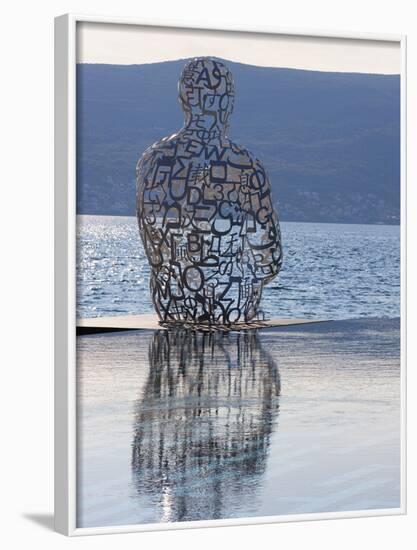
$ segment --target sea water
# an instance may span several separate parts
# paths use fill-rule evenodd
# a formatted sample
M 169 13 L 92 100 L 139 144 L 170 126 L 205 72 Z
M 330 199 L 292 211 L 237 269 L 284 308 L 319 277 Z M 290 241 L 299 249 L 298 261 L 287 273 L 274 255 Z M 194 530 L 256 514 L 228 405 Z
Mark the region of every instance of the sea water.
M 268 317 L 338 319 L 370 317 L 389 318 L 399 317 L 400 311 L 400 226 L 281 222 L 284 259 L 282 270 L 278 277 L 265 287 L 261 307 Z M 77 216 L 77 317 L 88 317 L 144 313 L 153 311 L 149 290 L 149 267 L 139 235 L 136 219 L 132 217 Z

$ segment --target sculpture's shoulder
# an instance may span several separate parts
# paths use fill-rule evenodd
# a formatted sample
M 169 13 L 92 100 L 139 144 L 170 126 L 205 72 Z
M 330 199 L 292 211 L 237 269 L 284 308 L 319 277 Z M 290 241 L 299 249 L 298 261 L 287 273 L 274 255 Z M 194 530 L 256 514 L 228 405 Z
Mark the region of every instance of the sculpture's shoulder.
M 262 162 L 249 150 L 236 143 L 229 140 L 228 154 L 227 157 L 228 162 L 232 165 L 237 165 L 241 166 L 243 171 L 249 175 L 253 173 L 262 173 L 267 178 L 266 172 Z
M 138 179 L 140 179 L 141 175 L 154 165 L 157 160 L 166 157 L 175 155 L 178 143 L 180 140 L 179 134 L 174 134 L 170 136 L 160 139 L 148 147 L 139 158 L 136 167 L 136 174 Z

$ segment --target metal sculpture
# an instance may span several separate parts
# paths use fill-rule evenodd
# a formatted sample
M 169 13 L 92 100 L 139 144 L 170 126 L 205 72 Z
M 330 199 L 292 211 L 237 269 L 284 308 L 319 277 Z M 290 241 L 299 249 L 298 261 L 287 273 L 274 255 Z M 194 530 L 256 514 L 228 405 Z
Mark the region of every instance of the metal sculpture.
M 149 375 L 138 400 L 132 447 L 132 468 L 133 480 L 139 495 L 151 498 L 161 513 L 160 521 L 187 521 L 225 517 L 230 502 L 248 503 L 256 501 L 256 492 L 264 481 L 264 473 L 267 465 L 271 436 L 277 428 L 281 382 L 278 366 L 270 354 L 262 346 L 261 338 L 256 330 L 228 333 L 218 332 L 208 333 L 186 330 L 160 330 L 154 332 L 149 349 Z
M 145 151 L 137 165 L 137 215 L 140 233 L 151 269 L 150 289 L 154 306 L 162 324 L 229 326 L 259 318 L 259 308 L 263 287 L 279 273 L 282 262 L 281 238 L 278 218 L 273 206 L 270 182 L 263 166 L 249 151 L 233 143 L 226 135 L 234 101 L 234 84 L 231 72 L 224 64 L 213 58 L 196 58 L 189 62 L 183 70 L 179 83 L 179 100 L 185 115 L 185 124 L 179 132 L 157 142 Z

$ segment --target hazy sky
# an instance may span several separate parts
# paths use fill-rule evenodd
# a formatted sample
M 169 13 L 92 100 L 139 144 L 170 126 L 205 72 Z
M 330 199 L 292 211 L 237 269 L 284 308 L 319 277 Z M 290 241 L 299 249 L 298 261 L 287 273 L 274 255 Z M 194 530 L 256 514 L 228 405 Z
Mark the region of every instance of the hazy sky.
M 209 55 L 249 64 L 263 66 L 296 68 L 325 71 L 395 74 L 400 73 L 400 48 L 398 42 L 387 42 L 363 40 L 354 40 L 235 32 L 213 31 L 130 25 L 87 23 L 77 23 L 77 62 L 85 63 L 139 64 Z

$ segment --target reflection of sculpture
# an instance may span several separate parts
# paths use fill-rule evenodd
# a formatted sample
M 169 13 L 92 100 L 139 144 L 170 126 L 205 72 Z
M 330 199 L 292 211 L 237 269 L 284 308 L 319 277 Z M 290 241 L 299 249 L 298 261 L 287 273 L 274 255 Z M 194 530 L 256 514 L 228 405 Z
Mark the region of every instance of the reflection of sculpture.
M 183 521 L 224 517 L 224 510 L 230 503 L 251 502 L 256 506 L 256 490 L 261 482 L 266 463 L 270 437 L 278 414 L 280 385 L 279 372 L 270 355 L 262 349 L 258 335 L 254 330 L 237 333 L 178 331 L 161 331 L 154 333 L 149 352 L 150 374 L 141 399 L 138 403 L 132 459 L 133 475 L 138 492 L 154 499 L 156 506 L 161 508 L 163 521 Z
M 256 318 L 263 287 L 278 274 L 282 261 L 281 239 L 278 221 L 272 202 L 269 180 L 261 163 L 246 150 L 233 143 L 226 135 L 229 117 L 233 110 L 234 86 L 231 73 L 223 64 L 213 58 L 197 58 L 188 63 L 182 73 L 179 85 L 179 99 L 185 114 L 185 125 L 179 132 L 156 143 L 146 150 L 137 165 L 137 212 L 140 233 L 151 268 L 151 294 L 156 311 L 163 322 L 227 325 Z

